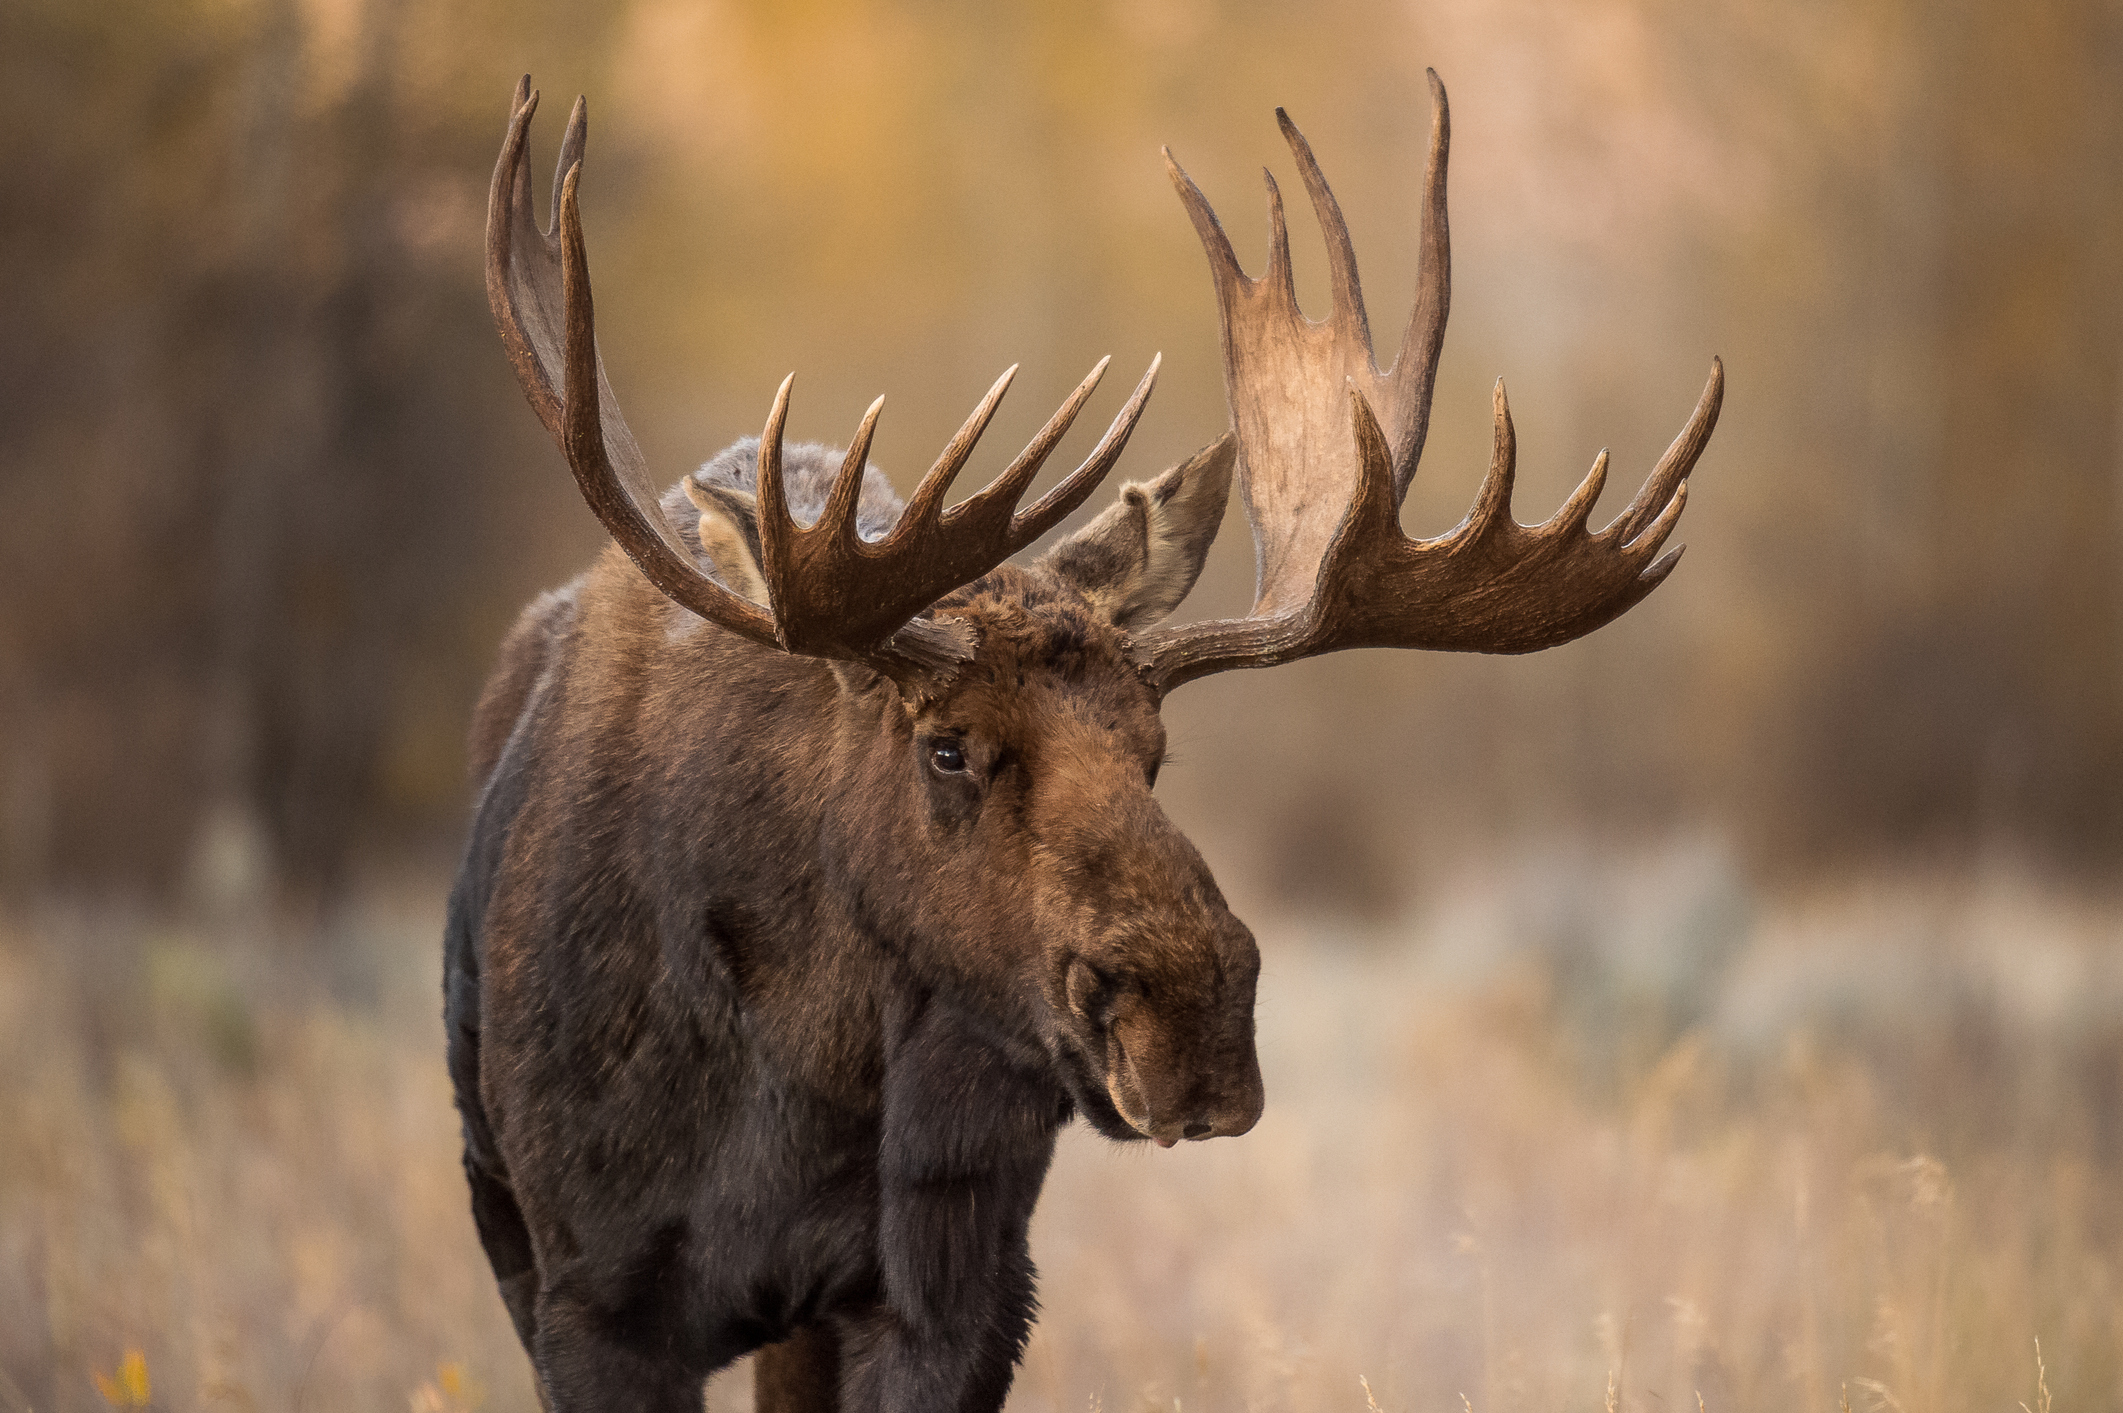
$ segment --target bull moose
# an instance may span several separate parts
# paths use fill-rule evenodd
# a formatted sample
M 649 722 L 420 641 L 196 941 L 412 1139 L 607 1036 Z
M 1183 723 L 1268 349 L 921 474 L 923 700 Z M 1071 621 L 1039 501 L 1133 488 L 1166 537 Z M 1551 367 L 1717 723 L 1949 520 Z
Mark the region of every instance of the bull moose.
M 1077 1115 L 1110 1139 L 1163 1144 L 1247 1133 L 1264 1106 L 1252 1021 L 1259 953 L 1198 854 L 1155 803 L 1165 694 L 1204 675 L 1360 646 L 1522 653 L 1576 639 L 1629 609 L 1666 578 L 1680 552 L 1661 553 L 1721 404 L 1717 363 L 1692 417 L 1618 520 L 1590 532 L 1606 454 L 1551 520 L 1523 527 L 1510 514 L 1515 435 L 1499 383 L 1492 463 L 1467 519 L 1441 538 L 1410 541 L 1397 518 L 1423 446 L 1449 297 L 1446 98 L 1435 73 L 1414 312 L 1395 366 L 1376 368 L 1350 237 L 1306 140 L 1277 112 L 1327 242 L 1333 310 L 1315 323 L 1296 306 L 1281 201 L 1271 177 L 1268 269 L 1246 277 L 1202 193 L 1165 157 L 1212 267 L 1233 429 L 1025 564 L 1009 563 L 1086 500 L 1119 458 L 1152 390 L 1155 361 L 1084 462 L 1024 511 L 1016 504 L 1101 380 L 1101 361 L 1018 457 L 977 495 L 944 505 L 1015 372 L 1001 375 L 903 504 L 866 458 L 880 407 L 873 404 L 844 452 L 783 441 L 791 384 L 783 382 L 765 425 L 659 496 L 611 393 L 597 351 L 578 199 L 587 117 L 578 99 L 561 146 L 549 228 L 535 221 L 525 152 L 537 94 L 521 81 L 489 196 L 486 285 L 503 340 L 527 395 L 617 545 L 576 581 L 531 603 L 506 638 L 471 730 L 477 815 L 449 909 L 445 983 L 449 1054 L 478 1232 L 550 1410 L 697 1410 L 707 1374 L 753 1350 L 761 1409 L 995 1410 L 1003 1403 L 1035 1309 L 1026 1230 L 1061 1126 Z M 1257 600 L 1246 618 L 1160 627 L 1195 583 L 1236 473 L 1257 546 Z

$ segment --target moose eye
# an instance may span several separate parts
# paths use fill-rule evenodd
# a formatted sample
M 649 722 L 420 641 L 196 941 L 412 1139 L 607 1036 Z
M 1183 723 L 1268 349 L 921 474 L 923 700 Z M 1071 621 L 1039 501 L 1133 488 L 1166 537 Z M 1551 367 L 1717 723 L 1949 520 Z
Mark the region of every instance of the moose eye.
M 961 746 L 956 741 L 938 741 L 930 746 L 930 760 L 933 767 L 942 773 L 958 773 L 966 770 L 966 763 Z

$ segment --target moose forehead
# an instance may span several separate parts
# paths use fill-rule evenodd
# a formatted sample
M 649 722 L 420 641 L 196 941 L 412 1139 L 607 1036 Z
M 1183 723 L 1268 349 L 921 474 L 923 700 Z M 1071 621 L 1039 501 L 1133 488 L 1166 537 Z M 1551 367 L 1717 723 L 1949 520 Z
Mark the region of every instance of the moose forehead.
M 947 686 L 916 713 L 924 729 L 969 731 L 1029 750 L 1066 727 L 1088 727 L 1113 736 L 1120 751 L 1153 759 L 1162 754 L 1165 739 L 1156 696 L 1127 652 L 1127 637 L 1066 581 L 1041 564 L 1027 569 L 1005 564 L 941 601 L 936 611 L 967 623 L 977 631 L 978 650 Z

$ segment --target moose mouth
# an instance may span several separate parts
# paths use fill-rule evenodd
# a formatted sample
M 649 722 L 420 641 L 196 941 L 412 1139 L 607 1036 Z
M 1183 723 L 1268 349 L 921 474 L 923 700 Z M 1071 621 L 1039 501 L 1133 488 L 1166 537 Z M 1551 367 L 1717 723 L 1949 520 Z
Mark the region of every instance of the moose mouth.
M 1149 1126 L 1147 1106 L 1141 1102 L 1131 1073 L 1124 1088 L 1113 1067 L 1102 1066 L 1095 1057 L 1101 1036 L 1070 1038 L 1057 1048 L 1063 1077 L 1080 1115 L 1103 1137 L 1118 1142 L 1135 1142 L 1156 1137 Z M 1108 1044 L 1109 1053 L 1119 1047 Z M 1139 1121 L 1130 1114 L 1143 1115 Z
M 1118 1142 L 1152 1141 L 1167 1149 L 1180 1142 L 1243 1134 L 1251 1129 L 1261 1113 L 1261 1084 L 1251 1042 L 1251 1006 L 1245 1006 L 1242 1052 L 1227 1040 L 1190 1012 L 1174 1016 L 1150 1010 L 1138 1000 L 1116 1008 L 1120 1014 L 1099 1014 L 1104 1008 L 1078 1007 L 1050 1037 L 1050 1049 L 1080 1115 L 1103 1136 Z
M 1172 1148 L 1183 1138 L 1192 1141 L 1213 1137 L 1214 1126 L 1199 1119 L 1188 1123 L 1174 1118 L 1159 1124 L 1147 1098 L 1133 1058 L 1118 1032 L 1109 1032 L 1105 1092 L 1113 1113 L 1129 1130 L 1124 1136 L 1125 1140 L 1148 1138 L 1162 1148 Z
M 1109 1060 L 1106 1082 L 1107 1094 L 1117 1114 L 1140 1136 L 1150 1138 L 1162 1147 L 1170 1148 L 1177 1141 L 1169 1136 L 1161 1136 L 1156 1132 L 1147 1101 L 1143 1098 L 1140 1084 L 1124 1045 L 1118 1035 L 1109 1035 Z

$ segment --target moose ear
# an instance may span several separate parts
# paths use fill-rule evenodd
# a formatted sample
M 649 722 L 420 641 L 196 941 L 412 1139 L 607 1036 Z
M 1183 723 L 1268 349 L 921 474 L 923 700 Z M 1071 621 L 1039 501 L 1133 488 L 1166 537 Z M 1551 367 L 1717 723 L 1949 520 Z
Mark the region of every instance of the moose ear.
M 758 562 L 756 499 L 748 493 L 727 487 L 703 485 L 689 474 L 683 482 L 686 495 L 699 511 L 698 534 L 702 549 L 711 563 L 712 575 L 731 591 L 761 606 L 769 605 L 769 596 Z
M 1125 484 L 1116 503 L 1045 556 L 1042 563 L 1080 591 L 1121 629 L 1147 628 L 1174 610 L 1194 585 L 1225 512 L 1237 450 L 1236 438 L 1229 433 L 1149 482 Z

